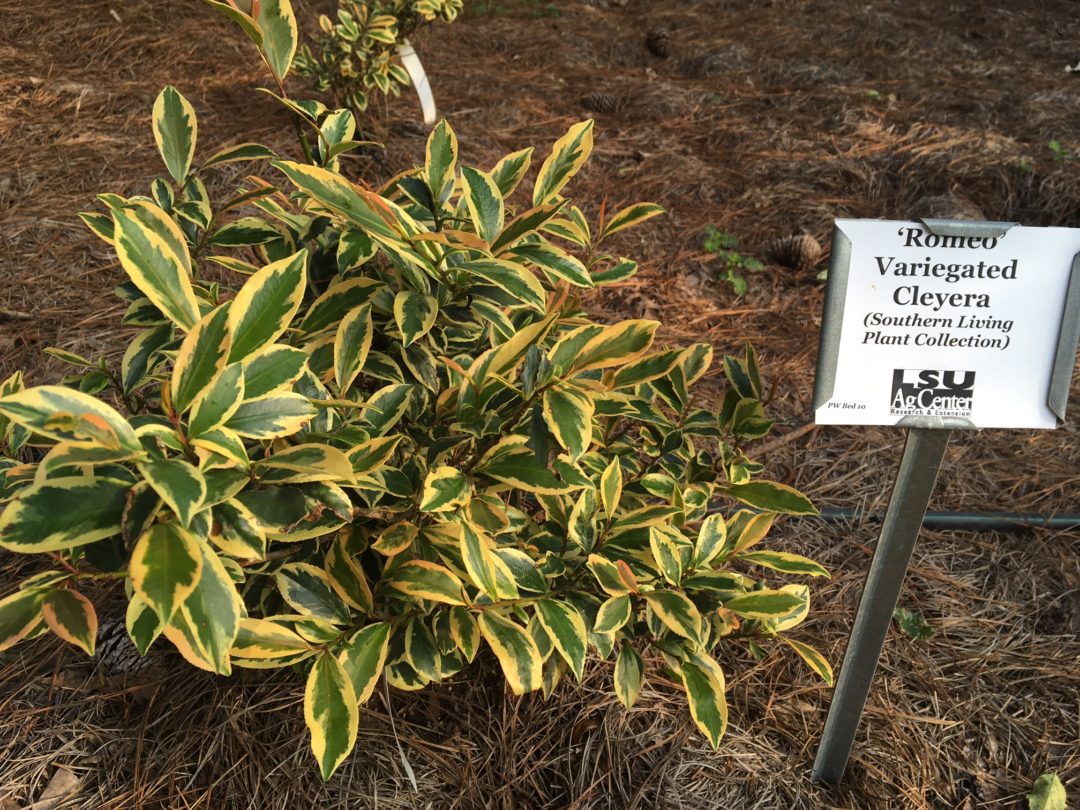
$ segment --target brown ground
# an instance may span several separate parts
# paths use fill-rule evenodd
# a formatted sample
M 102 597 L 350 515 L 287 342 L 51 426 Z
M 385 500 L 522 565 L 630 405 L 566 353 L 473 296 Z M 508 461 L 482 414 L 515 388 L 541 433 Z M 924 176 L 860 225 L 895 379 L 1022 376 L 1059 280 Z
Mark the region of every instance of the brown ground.
M 610 664 L 596 663 L 581 686 L 565 684 L 552 702 L 507 698 L 496 680 L 480 677 L 427 694 L 379 696 L 364 714 L 358 752 L 330 783 L 321 787 L 303 737 L 300 687 L 286 675 L 231 682 L 186 673 L 155 678 L 147 691 L 96 683 L 48 641 L 0 659 L 0 809 L 18 808 L 36 799 L 61 764 L 79 779 L 69 806 L 84 808 L 458 807 L 463 808 L 958 808 L 1026 806 L 1023 795 L 1040 772 L 1058 771 L 1076 802 L 1080 787 L 1080 546 L 1077 535 L 1042 531 L 1025 534 L 924 533 L 900 603 L 924 615 L 937 633 L 926 642 L 891 632 L 845 783 L 832 790 L 810 784 L 809 772 L 831 692 L 779 652 L 757 665 L 739 652 L 728 656 L 732 726 L 718 755 L 691 729 L 682 699 L 666 682 L 653 680 L 628 716 L 609 693 Z M 595 157 L 572 191 L 587 210 L 648 198 L 672 212 L 635 232 L 621 247 L 645 267 L 637 279 L 592 301 L 597 312 L 659 317 L 671 342 L 707 338 L 723 353 L 752 339 L 778 388 L 773 407 L 784 435 L 808 420 L 822 285 L 776 265 L 753 277 L 743 299 L 713 281 L 701 234 L 708 222 L 739 236 L 747 254 L 762 255 L 767 240 L 805 230 L 827 243 L 833 217 L 913 217 L 949 205 L 1031 225 L 1080 226 L 1080 163 L 1050 151 L 1050 139 L 1080 154 L 1080 78 L 1062 70 L 1080 56 L 1080 19 L 1071 0 L 957 2 L 888 0 L 719 0 L 658 4 L 642 0 L 473 0 L 470 16 L 417 38 L 438 102 L 458 133 L 465 162 L 487 167 L 502 153 L 532 144 L 542 148 L 587 113 L 580 100 L 591 92 L 615 94 L 620 111 L 598 115 Z M 264 80 L 249 43 L 197 2 L 0 0 L 0 377 L 24 367 L 33 383 L 52 381 L 62 370 L 40 354 L 45 346 L 115 354 L 121 306 L 108 295 L 121 271 L 75 217 L 100 192 L 139 193 L 159 170 L 147 117 L 160 86 L 173 82 L 197 107 L 203 153 L 231 141 L 259 140 L 289 151 L 287 122 L 252 89 Z M 1054 432 L 999 431 L 955 438 L 931 508 L 1075 511 L 1080 480 L 1079 387 L 1074 384 L 1070 424 Z M 766 456 L 773 475 L 808 491 L 819 505 L 883 508 L 902 442 L 896 430 L 825 428 L 776 445 Z M 801 632 L 839 663 L 876 533 L 870 525 L 839 526 L 787 522 L 776 545 L 816 556 L 836 573 L 816 591 L 815 616 Z M 402 97 L 368 123 L 389 149 L 351 164 L 368 181 L 384 178 L 417 160 L 423 145 L 412 98 Z M 672 31 L 673 55 L 659 60 L 643 47 L 645 30 L 658 23 Z M 24 561 L 2 558 L 0 593 L 7 591 Z

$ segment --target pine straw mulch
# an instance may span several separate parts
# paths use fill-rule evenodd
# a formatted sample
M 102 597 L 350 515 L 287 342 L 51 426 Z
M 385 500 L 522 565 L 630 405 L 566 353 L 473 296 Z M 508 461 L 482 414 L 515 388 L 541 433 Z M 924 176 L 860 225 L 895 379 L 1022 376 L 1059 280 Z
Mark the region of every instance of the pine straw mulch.
M 618 97 L 618 112 L 598 115 L 595 157 L 572 189 L 587 210 L 652 198 L 672 213 L 626 237 L 620 249 L 643 262 L 640 276 L 590 301 L 600 315 L 657 317 L 666 341 L 709 340 L 723 354 L 752 339 L 776 388 L 772 409 L 781 421 L 765 457 L 772 475 L 806 490 L 818 504 L 883 510 L 901 446 L 900 432 L 875 429 L 806 429 L 821 304 L 821 285 L 775 265 L 753 277 L 742 299 L 718 283 L 700 241 L 707 222 L 739 236 L 746 253 L 760 256 L 768 239 L 805 231 L 827 244 L 832 218 L 977 213 L 1037 225 L 1080 226 L 1080 164 L 1053 155 L 1048 140 L 1080 153 L 1080 80 L 1061 70 L 1075 55 L 1080 23 L 1067 0 L 982 3 L 977 16 L 961 4 L 814 0 L 702 0 L 684 3 L 474 0 L 471 16 L 417 38 L 441 108 L 459 133 L 464 161 L 487 167 L 501 154 L 533 143 L 541 149 L 587 112 L 580 99 L 597 91 Z M 49 639 L 0 657 L 0 809 L 29 805 L 63 765 L 78 782 L 64 806 L 86 808 L 458 807 L 463 808 L 959 808 L 1024 806 L 1023 794 L 1038 774 L 1055 769 L 1073 794 L 1080 792 L 1080 546 L 1076 534 L 1039 531 L 1022 534 L 923 533 L 900 602 L 923 615 L 937 633 L 925 642 L 890 633 L 844 785 L 826 789 L 808 781 L 830 691 L 779 650 L 758 664 L 734 649 L 726 654 L 732 725 L 718 754 L 691 727 L 681 694 L 656 671 L 632 712 L 624 713 L 609 692 L 611 662 L 593 662 L 583 684 L 563 683 L 553 701 L 508 697 L 487 660 L 470 677 L 429 692 L 377 694 L 363 716 L 358 752 L 327 785 L 320 784 L 304 740 L 300 685 L 283 673 L 227 681 L 173 667 L 141 684 L 105 679 Z M 150 104 L 163 83 L 175 83 L 197 107 L 203 151 L 235 140 L 260 140 L 289 153 L 287 120 L 253 89 L 263 78 L 248 43 L 197 3 L 0 0 L 0 375 L 24 367 L 33 383 L 51 381 L 65 370 L 40 352 L 47 345 L 117 356 L 119 306 L 109 294 L 121 271 L 74 217 L 100 192 L 139 193 L 159 170 L 148 123 Z M 998 431 L 953 439 L 931 508 L 1074 512 L 1080 483 L 1079 386 L 1073 386 L 1071 423 L 1054 432 Z M 799 632 L 839 663 L 876 534 L 875 526 L 786 521 L 776 531 L 775 546 L 815 556 L 835 573 L 815 586 L 813 617 Z M 413 99 L 406 97 L 376 111 L 367 125 L 389 148 L 353 159 L 351 171 L 374 183 L 419 159 L 425 135 L 413 122 Z M 643 48 L 645 30 L 660 23 L 671 30 L 673 55 L 659 60 Z M 29 562 L 0 557 L 0 593 L 20 578 Z M 238 182 L 235 174 L 217 180 L 212 194 Z

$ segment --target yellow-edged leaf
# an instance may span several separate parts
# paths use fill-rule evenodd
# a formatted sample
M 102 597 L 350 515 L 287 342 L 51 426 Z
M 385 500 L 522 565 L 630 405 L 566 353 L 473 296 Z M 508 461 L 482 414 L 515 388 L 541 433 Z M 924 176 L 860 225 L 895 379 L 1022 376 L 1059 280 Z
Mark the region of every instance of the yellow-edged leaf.
M 393 588 L 415 598 L 453 605 L 465 605 L 462 581 L 448 569 L 440 564 L 422 560 L 411 560 L 397 567 L 387 584 Z
M 472 495 L 472 484 L 469 478 L 454 467 L 444 465 L 431 470 L 425 478 L 419 506 L 421 512 L 435 513 L 451 511 L 467 503 Z
M 509 684 L 514 694 L 519 695 L 539 689 L 542 684 L 542 658 L 532 638 L 526 630 L 503 616 L 489 610 L 479 615 L 479 627 L 482 635 L 492 649 L 498 659 Z
M 536 604 L 536 615 L 556 648 L 575 674 L 578 680 L 582 678 L 587 648 L 588 634 L 584 618 L 578 610 L 568 603 L 552 599 L 541 599 Z
M 232 301 L 228 316 L 228 325 L 232 338 L 229 354 L 229 363 L 244 359 L 259 349 L 274 342 L 289 326 L 300 306 L 306 287 L 307 250 L 303 249 L 293 255 L 271 263 L 249 278 Z
M 96 612 L 91 602 L 82 594 L 73 590 L 60 588 L 52 590 L 46 598 L 41 608 L 42 615 L 51 630 L 59 637 L 65 641 L 81 648 L 90 656 L 94 655 L 98 625 Z
M 34 553 L 67 549 L 85 545 L 119 533 L 131 483 L 104 478 L 69 477 L 49 479 L 21 490 L 0 515 L 0 547 L 22 553 Z
M 189 173 L 194 155 L 197 136 L 197 122 L 193 106 L 170 84 L 160 92 L 155 101 L 152 114 L 154 136 L 158 149 L 169 172 L 177 183 L 183 183 Z
M 578 171 L 590 155 L 593 144 L 593 123 L 591 119 L 572 126 L 568 132 L 554 144 L 552 151 L 541 167 L 533 192 L 533 206 L 539 206 L 553 201 L 572 176 Z
M 130 564 L 130 575 L 135 591 L 157 614 L 163 623 L 168 623 L 184 600 L 194 591 L 202 572 L 203 559 L 197 538 L 176 522 L 155 524 L 139 538 L 132 552 Z
M 382 672 L 386 659 L 391 625 L 385 621 L 366 626 L 351 636 L 342 649 L 338 658 L 351 683 L 358 705 L 364 704 L 370 697 Z
M 359 714 L 356 696 L 350 679 L 340 661 L 328 652 L 324 652 L 316 658 L 307 680 L 304 698 L 304 711 L 305 721 L 311 735 L 312 749 L 324 780 L 328 779 L 354 747 L 358 729 Z
M 658 590 L 642 594 L 658 619 L 674 633 L 695 643 L 700 643 L 701 631 L 701 616 L 696 606 L 682 593 L 670 590 Z
M 808 666 L 824 680 L 828 686 L 832 686 L 834 681 L 833 670 L 828 660 L 815 648 L 810 645 L 782 636 L 782 640 L 798 653 Z
M 364 366 L 372 343 L 373 329 L 370 305 L 363 305 L 350 312 L 341 322 L 336 333 L 334 344 L 334 372 L 339 392 L 343 397 Z
M 161 209 L 149 202 L 136 201 L 123 208 L 114 208 L 112 212 L 115 238 L 114 243 L 120 263 L 137 288 L 171 321 L 185 331 L 190 330 L 200 318 L 200 309 L 190 280 L 191 264 L 185 239 L 177 224 Z

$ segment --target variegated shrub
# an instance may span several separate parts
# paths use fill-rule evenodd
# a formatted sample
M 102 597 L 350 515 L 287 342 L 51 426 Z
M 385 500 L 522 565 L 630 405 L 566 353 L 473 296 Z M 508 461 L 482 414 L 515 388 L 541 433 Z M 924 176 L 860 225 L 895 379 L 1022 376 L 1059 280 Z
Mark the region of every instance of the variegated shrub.
M 508 155 L 487 170 L 459 164 L 458 143 L 446 122 L 430 133 L 424 164 L 373 191 L 344 177 L 338 164 L 355 131 L 351 113 L 284 99 L 317 137 L 312 163 L 288 160 L 257 144 L 240 144 L 196 161 L 196 113 L 177 89 L 166 87 L 153 107 L 153 131 L 169 175 L 153 181 L 149 196 L 101 195 L 106 212 L 83 214 L 86 224 L 113 247 L 128 278 L 119 288 L 133 336 L 119 367 L 53 350 L 79 369 L 61 384 L 26 388 L 19 374 L 0 384 L 0 547 L 41 557 L 41 570 L 0 601 L 0 650 L 49 631 L 93 654 L 97 622 L 86 584 L 121 583 L 128 598 L 126 625 L 137 650 L 171 643 L 192 666 L 224 675 L 236 667 L 296 667 L 307 672 L 305 713 L 319 767 L 328 778 L 355 745 L 359 710 L 381 678 L 406 691 L 456 676 L 487 644 L 515 693 L 552 692 L 565 672 L 580 678 L 589 658 L 611 669 L 617 698 L 631 707 L 652 661 L 685 687 L 693 719 L 716 747 L 726 725 L 724 674 L 713 655 L 720 644 L 742 643 L 759 657 L 767 640 L 781 639 L 827 680 L 830 666 L 816 650 L 786 634 L 808 614 L 805 584 L 767 585 L 761 575 L 826 576 L 820 565 L 798 555 L 762 548 L 776 515 L 813 513 L 809 500 L 789 487 L 756 478 L 763 468 L 746 455 L 745 444 L 769 432 L 755 352 L 722 361 L 730 389 L 715 407 L 702 407 L 688 391 L 713 365 L 710 345 L 654 349 L 655 321 L 594 322 L 579 306 L 582 292 L 631 277 L 635 262 L 605 252 L 610 237 L 662 212 L 655 204 L 637 203 L 593 223 L 564 194 L 592 149 L 592 121 L 573 125 L 542 162 L 527 196 L 532 148 Z M 284 0 L 235 18 L 251 31 L 278 79 L 284 79 L 296 47 L 291 11 Z M 252 177 L 228 200 L 211 201 L 202 178 L 217 164 L 269 159 L 277 185 Z
M 411 79 L 398 59 L 398 48 L 418 27 L 437 20 L 453 22 L 462 10 L 464 0 L 338 0 L 336 21 L 325 15 L 319 16 L 320 32 L 311 44 L 302 45 L 296 59 L 297 72 L 310 78 L 320 92 L 327 93 L 335 104 L 347 106 L 359 114 L 367 110 L 369 93 L 376 90 L 385 95 L 396 95 Z

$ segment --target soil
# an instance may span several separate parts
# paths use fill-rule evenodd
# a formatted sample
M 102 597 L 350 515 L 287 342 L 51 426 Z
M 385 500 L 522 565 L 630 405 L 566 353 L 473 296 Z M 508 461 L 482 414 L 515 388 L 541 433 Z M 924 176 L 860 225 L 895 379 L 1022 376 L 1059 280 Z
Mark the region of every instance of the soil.
M 699 0 L 658 5 L 644 0 L 472 0 L 462 21 L 428 28 L 414 38 L 441 109 L 459 135 L 464 163 L 487 168 L 507 152 L 535 144 L 539 155 L 577 119 L 596 117 L 594 158 L 569 190 L 587 213 L 650 199 L 670 212 L 629 233 L 618 248 L 641 263 L 641 274 L 589 301 L 599 317 L 656 317 L 666 342 L 711 341 L 720 356 L 753 341 L 775 391 L 770 407 L 779 424 L 761 454 L 772 476 L 808 492 L 818 505 L 883 510 L 903 441 L 898 429 L 807 428 L 830 235 L 834 218 L 948 216 L 1080 227 L 1080 72 L 1065 72 L 1080 56 L 1080 17 L 1071 1 Z M 79 668 L 76 656 L 45 640 L 0 658 L 0 809 L 34 802 L 61 765 L 76 773 L 69 807 L 839 808 L 1026 807 L 1025 794 L 1039 773 L 1056 771 L 1075 802 L 1080 781 L 1080 534 L 1039 530 L 1022 533 L 923 532 L 900 599 L 935 631 L 928 640 L 891 630 L 845 780 L 835 789 L 812 784 L 808 776 L 832 691 L 778 649 L 760 662 L 733 650 L 727 658 L 732 725 L 717 754 L 693 731 L 681 695 L 659 676 L 651 680 L 634 711 L 625 714 L 610 693 L 611 662 L 594 662 L 582 684 L 563 684 L 552 701 L 512 698 L 482 673 L 424 694 L 379 694 L 363 714 L 358 752 L 327 785 L 320 784 L 303 736 L 302 687 L 286 673 L 234 682 L 165 670 L 138 684 L 117 683 Z M 174 83 L 197 108 L 201 154 L 246 139 L 292 154 L 288 120 L 272 100 L 254 90 L 266 81 L 251 44 L 200 2 L 0 1 L 0 379 L 21 367 L 30 383 L 53 382 L 67 370 L 41 351 L 48 346 L 115 358 L 123 349 L 122 305 L 109 291 L 124 278 L 113 256 L 75 217 L 101 192 L 140 194 L 161 171 L 149 126 L 150 105 L 163 84 Z M 1055 431 L 995 431 L 954 436 L 931 509 L 1075 512 L 1080 488 L 1080 377 L 1076 376 L 1067 424 Z M 801 635 L 839 664 L 877 532 L 873 523 L 833 524 L 804 520 L 783 523 L 775 545 L 820 559 L 835 575 L 815 588 L 815 605 Z M 422 158 L 426 134 L 409 93 L 374 107 L 365 127 L 387 147 L 349 159 L 348 171 L 374 186 Z M 738 251 L 767 262 L 738 297 L 702 244 L 707 224 L 739 238 Z M 809 233 L 827 249 L 815 268 L 797 271 L 768 259 L 772 240 Z M 27 562 L 0 553 L 0 594 L 8 592 Z M 647 31 L 666 27 L 672 53 L 658 58 L 645 47 Z M 239 167 L 217 178 L 210 193 L 223 193 L 242 181 Z M 312 31 L 318 2 L 297 4 L 302 30 Z M 598 93 L 612 96 L 614 112 L 592 113 Z

